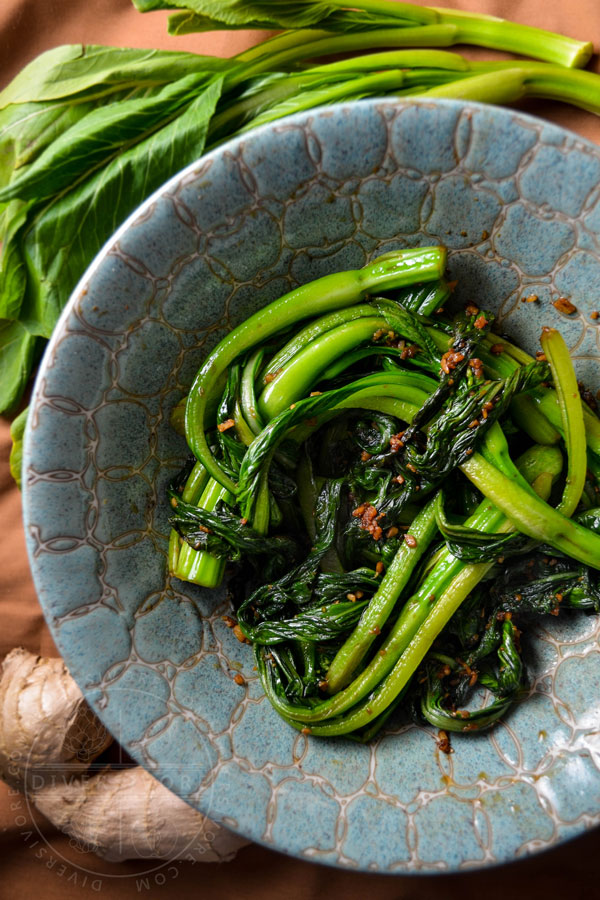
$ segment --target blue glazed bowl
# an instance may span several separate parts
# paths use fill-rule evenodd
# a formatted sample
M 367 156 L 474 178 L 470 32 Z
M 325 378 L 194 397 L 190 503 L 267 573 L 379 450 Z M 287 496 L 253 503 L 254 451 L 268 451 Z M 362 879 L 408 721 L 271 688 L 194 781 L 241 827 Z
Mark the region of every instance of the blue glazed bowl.
M 543 324 L 558 326 L 567 339 L 581 379 L 597 390 L 600 325 L 589 314 L 600 306 L 600 150 L 587 141 L 523 114 L 469 103 L 373 100 L 317 110 L 258 130 L 226 145 L 184 170 L 142 205 L 110 241 L 85 275 L 56 329 L 39 375 L 26 437 L 24 503 L 28 547 L 37 590 L 53 635 L 74 677 L 106 725 L 135 759 L 196 807 L 256 841 L 304 858 L 369 871 L 406 873 L 461 870 L 511 860 L 551 846 L 600 822 L 600 697 L 599 621 L 587 615 L 542 618 L 530 641 L 531 696 L 487 734 L 453 737 L 454 755 L 439 753 L 433 730 L 400 721 L 369 746 L 306 737 L 282 723 L 263 696 L 250 648 L 239 643 L 220 618 L 228 611 L 224 590 L 204 591 L 166 577 L 167 519 L 165 488 L 185 458 L 185 443 L 169 427 L 169 413 L 188 387 L 201 360 L 229 328 L 295 285 L 336 270 L 357 267 L 389 249 L 442 242 L 449 248 L 449 275 L 459 280 L 458 301 L 474 300 L 498 313 L 500 328 L 532 352 Z M 569 296 L 578 311 L 563 316 L 551 302 Z M 536 304 L 520 302 L 531 293 L 540 297 Z

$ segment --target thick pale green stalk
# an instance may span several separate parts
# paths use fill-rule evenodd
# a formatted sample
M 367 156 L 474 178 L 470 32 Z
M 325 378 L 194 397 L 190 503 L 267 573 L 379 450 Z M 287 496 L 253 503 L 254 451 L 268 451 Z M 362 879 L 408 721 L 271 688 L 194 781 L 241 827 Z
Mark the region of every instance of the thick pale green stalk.
M 511 416 L 515 424 L 537 443 L 549 445 L 557 443 L 560 439 L 560 434 L 541 413 L 527 394 L 523 394 L 513 397 L 509 407 Z
M 421 68 L 432 69 L 439 69 L 457 72 L 471 71 L 471 62 L 458 53 L 426 48 L 428 49 L 400 49 L 366 54 L 356 57 L 347 58 L 326 64 L 312 67 L 303 73 L 313 76 L 337 72 L 346 73 L 365 71 L 376 71 L 381 69 L 392 68 L 417 69 Z
M 546 60 L 570 67 L 585 66 L 593 52 L 592 44 L 540 29 L 490 16 L 447 8 L 425 7 L 387 1 L 364 0 L 353 7 L 372 13 L 375 25 L 379 16 L 388 27 L 380 30 L 388 32 L 387 42 L 382 40 L 381 46 L 394 46 L 393 39 L 396 34 L 411 30 L 427 31 L 442 27 L 454 29 L 453 39 L 447 43 L 467 43 L 516 53 Z M 270 53 L 276 52 L 280 47 L 282 52 L 296 49 L 286 34 L 278 39 L 282 42 L 277 45 L 277 38 L 271 42 Z M 328 5 L 347 8 L 348 3 L 330 1 Z M 425 39 L 425 46 L 433 46 L 435 41 Z M 245 61 L 251 58 L 247 53 L 240 56 Z M 338 49 L 330 49 L 329 53 L 345 52 Z M 398 19 L 398 28 L 390 23 Z M 306 52 L 301 58 L 311 58 Z
M 460 467 L 463 472 L 485 496 L 489 498 L 511 521 L 519 531 L 543 543 L 547 543 L 576 560 L 600 570 L 600 536 L 570 520 L 546 503 L 527 491 L 510 477 L 502 473 L 479 453 L 474 453 L 472 457 Z
M 255 392 L 255 382 L 264 357 L 265 349 L 261 347 L 254 352 L 244 367 L 240 384 L 240 401 L 241 409 L 247 424 L 254 435 L 259 434 L 263 427 L 263 423 L 258 414 L 257 409 L 257 398 Z
M 208 481 L 208 474 L 204 467 L 201 463 L 196 462 L 188 477 L 182 493 L 182 499 L 187 502 L 193 504 L 198 504 Z M 180 549 L 180 537 L 174 528 L 170 532 L 168 555 L 168 566 L 170 574 L 175 574 L 179 563 Z M 193 550 L 190 546 L 189 549 L 192 553 L 198 552 Z
M 490 16 L 459 10 L 432 7 L 439 15 L 439 21 L 444 24 L 455 24 L 458 29 L 457 43 L 466 43 L 510 52 L 553 62 L 569 67 L 584 67 L 590 59 L 594 49 L 591 42 L 580 42 L 562 35 Z
M 320 374 L 334 360 L 368 341 L 372 341 L 376 331 L 390 328 L 387 320 L 380 316 L 372 316 L 345 323 L 322 334 L 307 345 L 288 362 L 279 374 L 274 374 L 264 389 L 258 401 L 258 413 L 267 421 L 277 415 L 302 396 L 319 381 Z
M 180 579 L 199 584 L 208 588 L 215 588 L 221 583 L 225 566 L 225 560 L 218 558 L 203 550 L 196 550 L 185 542 L 180 549 L 176 572 L 172 573 Z M 197 505 L 209 511 L 213 511 L 219 501 L 228 502 L 231 498 L 230 493 L 218 483 L 211 479 L 205 488 L 199 500 Z
M 358 624 L 335 656 L 328 670 L 326 677 L 328 693 L 335 694 L 349 683 L 356 669 L 388 618 L 395 604 L 413 572 L 416 565 L 437 533 L 435 506 L 435 497 L 422 509 L 412 523 L 409 530 L 416 543 L 410 546 L 403 541 L 386 573 L 379 588 L 364 611 Z
M 566 70 L 558 66 L 549 66 L 542 70 L 536 66 L 525 63 L 515 63 L 508 68 L 499 64 L 492 68 L 485 63 L 485 71 L 425 90 L 420 96 L 470 100 L 480 102 L 500 104 L 515 102 L 526 97 L 537 97 L 558 100 L 570 103 L 594 113 L 600 114 L 600 77 L 594 73 L 575 70 Z
M 449 47 L 459 42 L 457 38 L 459 31 L 458 26 L 451 24 L 433 24 L 430 25 L 400 28 L 384 28 L 338 34 L 310 31 L 297 33 L 297 43 L 290 42 L 286 34 L 269 42 L 268 52 L 256 54 L 249 67 L 243 54 L 239 58 L 244 64 L 233 77 L 232 84 L 239 83 L 266 72 L 285 70 L 296 62 L 324 57 L 385 47 L 412 48 Z M 306 34 L 310 36 L 309 40 L 304 39 Z M 278 45 L 278 40 L 282 40 L 282 45 Z
M 563 425 L 568 463 L 566 480 L 562 499 L 556 509 L 568 518 L 575 512 L 585 486 L 587 463 L 585 430 L 582 406 L 577 380 L 567 345 L 559 332 L 554 329 L 544 328 L 541 337 L 541 345 L 551 369 Z
M 336 310 L 314 320 L 294 334 L 292 338 L 283 346 L 269 362 L 264 373 L 263 380 L 265 384 L 273 377 L 298 353 L 316 338 L 336 327 L 358 319 L 373 316 L 376 312 L 372 306 L 365 304 L 359 304 L 340 310 Z
M 529 395 L 532 401 L 538 409 L 559 432 L 564 436 L 563 426 L 557 394 L 553 389 L 537 387 Z M 587 446 L 595 455 L 600 456 L 600 418 L 583 403 L 582 407 Z

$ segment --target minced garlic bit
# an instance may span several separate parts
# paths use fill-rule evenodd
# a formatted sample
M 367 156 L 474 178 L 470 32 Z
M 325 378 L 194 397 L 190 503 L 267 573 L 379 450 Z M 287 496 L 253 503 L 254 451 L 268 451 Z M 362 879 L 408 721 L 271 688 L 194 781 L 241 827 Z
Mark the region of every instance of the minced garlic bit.
M 477 378 L 483 378 L 484 372 L 483 365 L 482 361 L 478 358 L 474 358 L 469 361 L 469 365 L 473 371 L 473 375 Z
M 385 513 L 378 513 L 377 508 L 370 504 L 362 504 L 352 511 L 352 516 L 360 519 L 359 527 L 369 532 L 374 540 L 379 540 L 384 532 L 378 522 L 385 516 Z
M 571 315 L 577 311 L 577 307 L 566 297 L 561 297 L 554 301 L 553 300 L 553 305 L 558 311 L 567 315 Z
M 243 633 L 239 625 L 240 624 L 235 624 L 233 628 L 233 632 L 236 638 L 242 643 L 250 643 L 249 641 Z
M 458 364 L 464 360 L 464 354 L 452 349 L 443 354 L 440 364 L 445 374 L 449 374 Z
M 454 752 L 451 746 L 449 737 L 447 733 L 443 730 L 439 730 L 437 737 L 437 745 L 439 750 L 444 753 L 448 755 Z
M 231 417 L 223 422 L 218 424 L 217 427 L 218 431 L 222 433 L 231 428 L 235 426 L 235 421 Z

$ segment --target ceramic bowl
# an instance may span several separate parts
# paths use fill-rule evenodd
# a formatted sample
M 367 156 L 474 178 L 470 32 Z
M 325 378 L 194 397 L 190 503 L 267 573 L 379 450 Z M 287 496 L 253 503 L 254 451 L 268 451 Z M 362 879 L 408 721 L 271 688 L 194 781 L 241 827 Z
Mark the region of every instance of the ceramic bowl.
M 180 173 L 143 204 L 110 240 L 82 279 L 51 340 L 37 380 L 25 448 L 24 507 L 28 546 L 36 587 L 59 650 L 95 711 L 133 758 L 196 807 L 255 841 L 306 859 L 370 871 L 405 873 L 461 870 L 504 862 L 547 848 L 600 822 L 600 622 L 592 615 L 544 617 L 534 631 L 528 653 L 532 694 L 489 733 L 453 737 L 453 755 L 438 752 L 434 730 L 399 720 L 369 746 L 306 737 L 283 724 L 263 696 L 250 648 L 239 643 L 221 619 L 228 609 L 224 590 L 205 591 L 166 577 L 167 519 L 165 488 L 186 457 L 183 440 L 170 429 L 169 414 L 189 386 L 201 359 L 229 328 L 295 285 L 333 271 L 358 267 L 387 250 L 441 242 L 449 248 L 449 276 L 459 280 L 458 301 L 475 300 L 498 314 L 499 327 L 532 352 L 542 325 L 556 325 L 565 334 L 581 379 L 597 390 L 600 325 L 589 314 L 600 307 L 600 150 L 582 138 L 518 112 L 468 103 L 372 100 L 313 111 L 249 133 L 209 154 Z M 563 316 L 551 302 L 569 296 L 578 311 Z M 538 303 L 521 302 L 534 293 Z

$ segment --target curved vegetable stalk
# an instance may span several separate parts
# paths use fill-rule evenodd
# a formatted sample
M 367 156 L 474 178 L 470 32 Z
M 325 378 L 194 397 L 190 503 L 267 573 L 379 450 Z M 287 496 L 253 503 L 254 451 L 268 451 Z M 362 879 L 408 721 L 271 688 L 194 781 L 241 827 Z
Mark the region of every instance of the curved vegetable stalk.
M 216 501 L 240 491 L 211 454 L 204 431 L 206 408 L 214 383 L 236 357 L 293 323 L 316 314 L 335 311 L 361 299 L 368 293 L 379 287 L 399 287 L 419 281 L 436 281 L 442 276 L 446 258 L 446 248 L 434 247 L 389 253 L 379 257 L 363 269 L 329 275 L 298 288 L 280 298 L 244 322 L 223 339 L 202 366 L 192 386 L 186 407 L 186 434 L 190 448 L 213 479 L 206 485 L 205 494 Z M 332 356 L 316 338 L 303 349 L 310 358 L 308 365 L 302 353 L 290 360 L 291 374 L 274 381 L 275 400 L 271 403 L 267 400 L 260 405 L 258 413 L 268 418 L 275 410 L 284 409 L 301 394 L 314 375 L 316 360 L 322 357 L 324 369 Z M 224 562 L 202 552 L 185 550 L 183 559 L 180 551 L 176 572 L 178 576 L 210 588 L 217 586 L 223 577 Z M 335 353 L 339 352 L 342 345 L 352 346 L 367 339 L 386 322 L 378 316 L 349 322 L 339 328 L 340 336 L 334 343 Z M 257 510 L 248 510 L 244 514 L 251 522 Z M 265 481 L 262 499 L 265 507 L 267 486 Z M 174 557 L 174 538 L 170 546 L 170 556 Z M 299 367 L 295 364 L 298 357 L 301 363 Z
M 209 355 L 198 372 L 190 391 L 186 408 L 186 435 L 190 448 L 212 477 L 234 494 L 237 487 L 218 463 L 209 449 L 205 434 L 205 412 L 213 383 L 235 358 L 255 345 L 298 321 L 346 306 L 363 298 L 366 294 L 382 288 L 393 288 L 420 281 L 432 281 L 442 277 L 446 260 L 446 249 L 441 247 L 428 247 L 391 253 L 379 257 L 362 269 L 332 274 L 300 286 L 253 315 L 230 332 Z
M 304 395 L 311 385 L 318 381 L 321 374 L 338 356 L 342 356 L 350 352 L 356 347 L 373 338 L 374 333 L 388 328 L 388 321 L 380 316 L 372 315 L 368 317 L 362 317 L 329 330 L 313 340 L 287 362 L 279 374 L 275 374 L 264 389 L 259 399 L 259 413 L 267 421 L 275 417 L 293 402 Z
M 360 621 L 333 659 L 326 676 L 328 694 L 335 694 L 347 685 L 372 643 L 383 627 L 419 561 L 427 549 L 437 533 L 436 518 L 436 498 L 433 498 L 423 509 L 411 523 L 409 536 L 411 542 L 403 542 L 386 572 L 379 588 L 361 617 Z
M 425 603 L 425 596 L 440 564 L 436 565 L 419 592 L 421 599 L 415 604 L 410 601 L 400 614 L 400 619 L 413 618 L 413 633 L 399 653 L 393 666 L 366 698 L 352 706 L 346 714 L 322 723 L 315 717 L 318 707 L 308 711 L 284 702 L 274 687 L 272 662 L 259 650 L 257 656 L 259 670 L 267 695 L 281 716 L 295 728 L 317 736 L 334 736 L 346 734 L 369 725 L 377 716 L 381 715 L 406 687 L 435 640 L 465 599 L 475 588 L 495 562 L 465 564 L 451 557 L 456 566 L 453 570 L 449 567 L 450 577 L 443 571 L 441 592 Z M 550 467 L 550 480 L 541 471 L 533 486 L 547 492 L 562 464 L 557 466 L 559 452 L 555 448 L 539 447 L 534 451 L 540 454 L 542 468 Z M 492 518 L 495 533 L 506 533 L 514 529 L 512 524 L 487 504 L 483 504 Z M 530 475 L 536 470 L 530 464 L 526 469 Z M 335 697 L 325 703 L 334 706 Z M 392 640 L 391 634 L 382 649 Z
M 461 602 L 490 568 L 494 561 L 470 567 L 445 549 L 436 557 L 436 562 L 414 594 L 407 600 L 378 653 L 351 683 L 326 700 L 316 703 L 310 708 L 292 704 L 278 694 L 271 683 L 272 669 L 261 650 L 256 651 L 264 687 L 273 705 L 286 720 L 309 724 L 338 717 L 349 709 L 349 717 L 354 707 L 368 695 L 372 696 L 384 679 L 388 677 L 415 640 L 419 630 L 438 607 L 438 599 L 447 595 L 452 585 L 458 589 L 466 585 L 469 590 L 461 595 Z M 547 496 L 562 467 L 562 456 L 556 448 L 534 447 L 524 453 L 518 461 L 533 488 Z M 491 533 L 507 533 L 513 530 L 500 511 L 484 499 L 465 524 L 469 527 Z M 392 564 L 390 577 L 371 600 L 378 625 L 384 622 L 383 616 L 377 617 L 377 612 L 391 611 L 387 603 L 389 593 L 395 593 L 393 580 L 399 572 Z M 334 675 L 344 681 L 353 659 L 354 644 L 351 637 L 349 641 L 349 653 L 342 653 L 334 668 Z M 416 530 L 431 540 L 430 531 L 433 525 L 429 518 L 432 512 L 435 519 L 435 499 L 422 511 Z M 361 620 L 356 629 L 358 647 L 365 638 L 365 623 Z M 399 551 L 398 567 L 403 571 L 406 551 Z M 367 719 L 360 725 L 353 725 L 342 733 L 364 726 L 371 718 L 371 713 L 367 713 Z M 473 581 L 464 575 L 465 571 L 473 573 Z M 408 681 L 404 681 L 398 691 L 403 690 Z M 331 692 L 330 672 L 327 689 Z
M 534 27 L 522 25 L 496 17 L 448 8 L 430 7 L 389 0 L 364 0 L 350 6 L 343 0 L 330 0 L 325 4 L 318 2 L 291 3 L 272 0 L 250 10 L 230 0 L 224 0 L 217 8 L 215 3 L 195 0 L 192 12 L 178 13 L 170 19 L 170 30 L 177 33 L 239 27 L 268 29 L 325 29 L 325 39 L 344 38 L 362 30 L 367 33 L 381 24 L 388 33 L 387 46 L 393 45 L 393 36 L 416 26 L 425 31 L 443 27 L 455 30 L 451 43 L 467 43 L 552 60 L 567 66 L 585 65 L 593 51 L 592 45 Z M 307 39 L 302 32 L 291 40 L 287 34 L 271 40 L 268 53 L 271 57 L 279 49 L 291 53 L 297 44 L 303 45 Z M 163 0 L 134 0 L 136 7 L 143 12 L 156 9 L 173 9 L 173 5 Z M 243 61 L 262 59 L 260 50 L 239 55 Z M 333 54 L 349 49 L 336 45 L 326 52 Z M 337 30 L 343 34 L 332 35 Z
M 521 63 L 507 66 L 498 65 L 490 72 L 491 66 L 486 66 L 487 71 L 465 77 L 419 92 L 421 96 L 470 100 L 487 103 L 511 103 L 527 97 L 541 97 L 570 103 L 594 113 L 600 113 L 599 79 L 595 73 L 571 70 L 567 71 L 557 66 L 549 66 L 542 71 L 533 64 Z
M 461 465 L 461 469 L 479 490 L 506 515 L 518 530 L 540 542 L 549 544 L 569 556 L 593 568 L 600 569 L 600 537 L 588 529 L 569 519 L 540 499 L 534 497 L 512 478 L 502 473 L 479 453 L 474 453 L 470 459 Z
M 402 97 L 416 97 L 428 95 L 493 103 L 513 102 L 525 97 L 540 97 L 570 103 L 594 113 L 600 113 L 599 87 L 600 79 L 596 73 L 531 61 L 485 62 L 469 61 L 458 54 L 433 50 L 397 50 L 338 62 L 267 81 L 262 89 L 251 87 L 247 96 L 243 96 L 214 117 L 208 138 L 217 143 L 221 134 L 239 134 L 282 117 L 321 105 L 387 94 Z M 370 63 L 374 69 L 368 74 L 363 74 Z
M 567 451 L 568 468 L 563 496 L 556 510 L 569 518 L 576 510 L 585 486 L 587 464 L 586 457 L 586 439 L 581 398 L 575 373 L 569 351 L 560 333 L 556 329 L 544 328 L 541 337 L 541 344 L 551 369 L 562 420 Z

